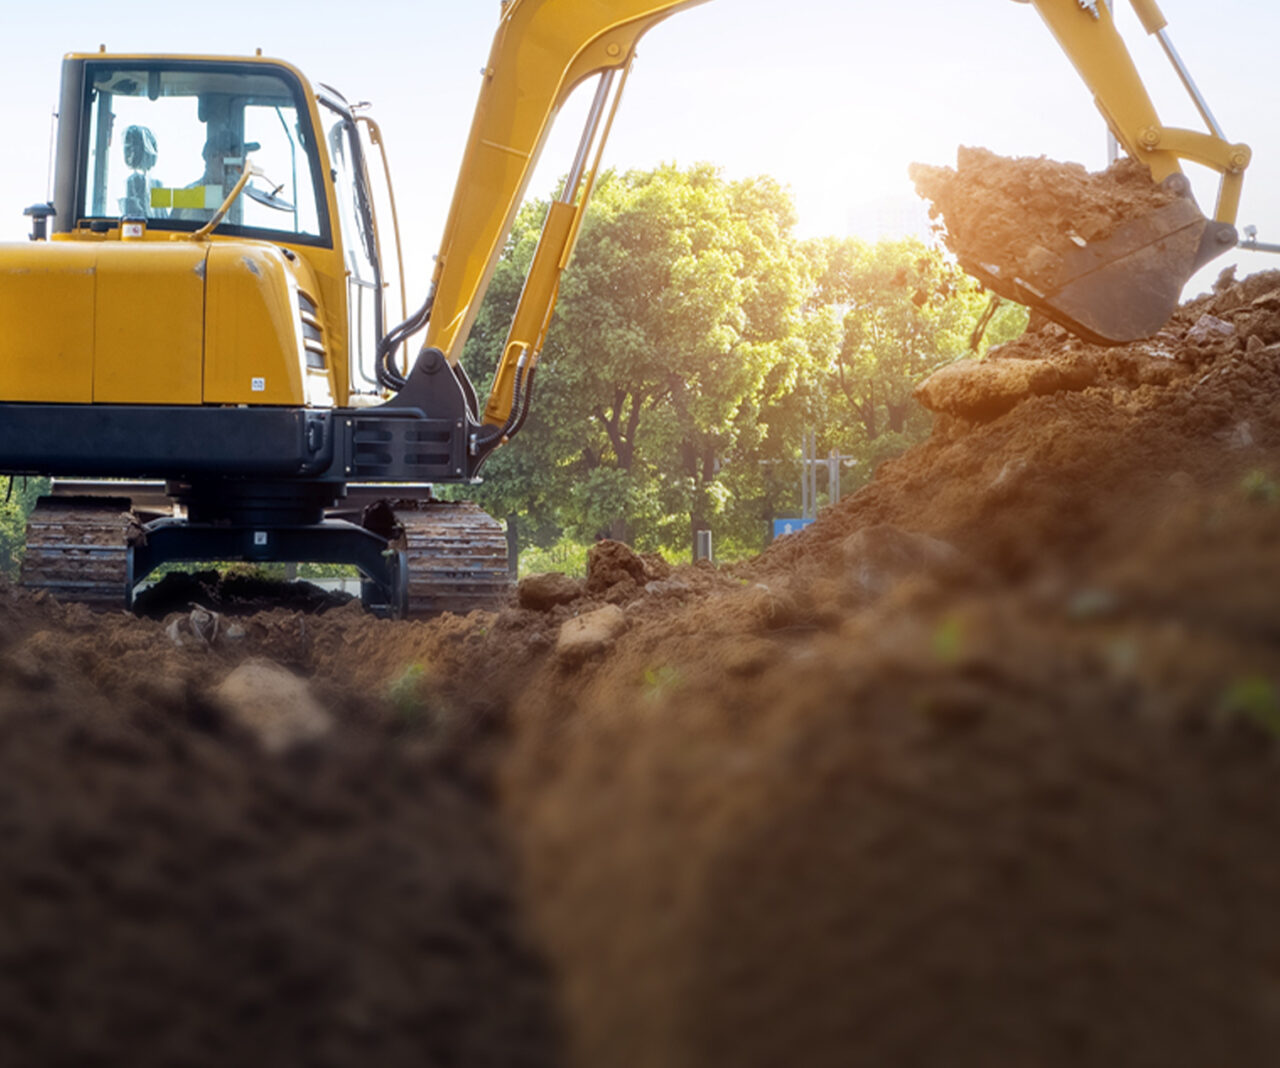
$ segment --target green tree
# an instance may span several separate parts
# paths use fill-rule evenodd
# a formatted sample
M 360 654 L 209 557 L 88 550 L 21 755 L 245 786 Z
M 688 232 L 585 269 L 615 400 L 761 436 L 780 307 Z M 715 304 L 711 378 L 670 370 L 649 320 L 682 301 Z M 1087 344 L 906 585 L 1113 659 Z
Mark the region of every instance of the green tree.
M 48 491 L 49 479 L 30 479 L 20 478 L 0 478 L 0 571 L 11 580 L 17 579 L 25 546 L 25 531 L 27 518 L 39 495 Z
M 966 354 L 988 298 L 941 253 L 917 241 L 867 243 L 835 238 L 799 243 L 793 238 L 794 212 L 788 193 L 769 177 L 730 183 L 709 165 L 602 176 L 563 289 L 541 362 L 531 416 L 518 442 L 492 456 L 477 496 L 490 511 L 521 525 L 523 541 L 546 546 L 564 534 L 586 542 L 602 532 L 645 548 L 683 548 L 701 526 L 715 530 L 717 543 L 754 551 L 763 545 L 768 519 L 798 506 L 800 441 L 806 428 L 820 430 L 819 451 L 835 448 L 861 461 L 855 483 L 869 477 L 876 463 L 926 436 L 931 419 L 910 394 L 931 370 Z M 496 364 L 537 239 L 546 202 L 522 210 L 465 351 L 464 362 L 483 390 Z M 988 326 L 976 348 L 1016 335 L 1025 324 L 1025 310 L 1009 305 Z
M 805 244 L 815 279 L 808 306 L 812 337 L 827 361 L 825 417 L 829 426 L 840 427 L 830 445 L 858 455 L 867 477 L 881 459 L 898 453 L 927 436 L 932 417 L 911 397 L 916 386 L 940 366 L 1016 336 L 1026 327 L 1027 311 L 1018 305 L 1002 304 L 980 334 L 974 333 L 989 303 L 989 295 L 940 250 L 913 239 L 868 244 L 854 239 L 823 239 Z
M 486 504 L 521 501 L 519 511 L 552 514 L 562 527 L 582 539 L 601 532 L 642 545 L 672 547 L 691 542 L 691 531 L 723 514 L 731 490 L 723 472 L 740 439 L 758 434 L 758 417 L 771 369 L 787 357 L 807 279 L 807 263 L 792 254 L 793 209 L 788 194 L 770 178 L 728 183 L 709 165 L 602 176 L 570 270 L 565 277 L 557 314 L 544 351 L 535 406 L 519 460 L 495 457 Z M 516 298 L 518 280 L 532 253 L 538 209 L 522 213 L 464 359 L 491 371 Z

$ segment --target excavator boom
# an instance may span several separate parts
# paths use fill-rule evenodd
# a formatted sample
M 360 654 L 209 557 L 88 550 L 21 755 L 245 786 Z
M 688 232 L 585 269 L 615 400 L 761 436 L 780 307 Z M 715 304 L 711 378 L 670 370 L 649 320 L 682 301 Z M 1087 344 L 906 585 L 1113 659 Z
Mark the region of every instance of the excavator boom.
M 531 371 L 587 201 L 599 156 L 622 86 L 614 74 L 628 70 L 641 36 L 669 15 L 707 0 L 611 0 L 607 3 L 573 0 L 512 0 L 506 3 L 483 75 L 484 80 L 437 260 L 425 346 L 441 350 L 450 364 L 456 364 L 557 113 L 574 89 L 594 74 L 602 77 L 578 155 L 559 200 L 552 206 L 484 416 L 487 423 L 502 428 L 512 415 L 514 384 L 520 359 L 526 360 L 525 375 Z

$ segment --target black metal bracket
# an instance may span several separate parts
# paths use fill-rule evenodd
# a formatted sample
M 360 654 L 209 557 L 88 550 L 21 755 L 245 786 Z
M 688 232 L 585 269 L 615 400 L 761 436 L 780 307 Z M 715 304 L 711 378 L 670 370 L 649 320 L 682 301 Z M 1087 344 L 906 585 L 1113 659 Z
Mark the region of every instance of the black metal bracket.
M 377 613 L 400 619 L 407 612 L 408 585 L 407 562 L 404 552 L 392 549 L 385 538 L 345 520 L 328 520 L 305 526 L 258 526 L 197 523 L 167 517 L 147 524 L 139 541 L 131 547 L 128 585 L 130 589 L 162 564 L 174 562 L 239 561 L 254 562 L 282 561 L 339 563 L 355 566 L 365 579 L 364 606 Z

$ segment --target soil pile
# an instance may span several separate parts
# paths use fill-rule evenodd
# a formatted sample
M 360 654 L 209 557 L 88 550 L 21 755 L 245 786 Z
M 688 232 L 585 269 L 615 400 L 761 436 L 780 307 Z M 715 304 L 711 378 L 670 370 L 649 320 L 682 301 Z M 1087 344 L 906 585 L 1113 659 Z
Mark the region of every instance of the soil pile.
M 946 243 L 964 265 L 985 265 L 987 277 L 1021 277 L 1031 281 L 1053 274 L 1063 249 L 1108 239 L 1120 225 L 1173 202 L 1177 194 L 1153 184 L 1147 166 L 1126 156 L 1102 172 L 1090 173 L 1082 165 L 1041 158 L 1007 158 L 982 148 L 959 148 L 956 169 L 914 163 L 909 172 L 919 194 L 930 202 L 930 217 L 937 221 Z
M 1280 868 L 1271 844 L 1280 829 L 1280 613 L 1280 273 L 1232 284 L 1184 309 L 1161 338 L 1118 349 L 1085 346 L 1050 326 L 971 366 L 971 374 L 995 369 L 1002 403 L 941 417 L 930 442 L 882 468 L 872 485 L 736 573 L 738 589 L 716 588 L 663 610 L 651 594 L 626 606 L 627 627 L 608 653 L 584 664 L 548 664 L 517 703 L 518 743 L 505 780 L 508 820 L 523 829 L 529 902 L 562 983 L 579 1065 L 1192 1065 L 1265 1062 L 1280 1039 L 1280 924 L 1273 918 Z
M 504 610 L 414 624 L 372 620 L 351 604 L 316 615 L 280 610 L 229 620 L 188 604 L 160 622 L 94 614 L 5 591 L 0 602 L 0 1061 L 165 1064 L 561 1063 L 642 1068 L 891 1065 L 1183 1066 L 1268 1063 L 1280 1041 L 1280 856 L 1280 612 L 1280 273 L 1223 282 L 1150 341 L 1104 350 L 1047 327 L 921 388 L 938 417 L 931 441 L 883 467 L 871 485 L 744 567 L 673 567 L 605 541 L 593 549 L 587 578 L 527 580 Z M 274 700 L 254 706 L 245 678 L 268 678 Z

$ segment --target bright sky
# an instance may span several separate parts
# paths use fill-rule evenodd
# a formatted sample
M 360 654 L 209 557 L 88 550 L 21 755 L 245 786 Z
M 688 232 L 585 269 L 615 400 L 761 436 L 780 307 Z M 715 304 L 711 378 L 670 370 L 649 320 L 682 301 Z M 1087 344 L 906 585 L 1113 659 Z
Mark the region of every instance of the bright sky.
M 984 145 L 1006 155 L 1046 155 L 1099 168 L 1105 164 L 1105 134 L 1087 92 L 1031 7 L 1002 0 L 903 0 L 891 4 L 854 0 L 713 0 L 674 16 L 646 37 L 605 160 L 622 168 L 711 160 L 731 178 L 767 172 L 790 186 L 797 200 L 802 235 L 898 236 L 918 227 L 922 214 L 905 173 L 911 161 L 952 162 L 958 144 Z M 5 165 L 0 171 L 0 240 L 23 240 L 30 229 L 21 209 L 46 197 L 50 129 L 62 52 L 83 50 L 251 54 L 255 48 L 292 61 L 312 78 L 335 85 L 351 100 L 370 100 L 388 139 L 412 281 L 423 285 L 439 238 L 499 7 L 498 0 L 374 0 L 277 5 L 230 0 L 192 10 L 55 0 L 44 5 L 6 0 L 0 13 L 0 74 L 6 98 Z M 1255 151 L 1238 223 L 1257 223 L 1262 241 L 1280 241 L 1280 85 L 1270 48 L 1280 37 L 1280 5 L 1249 0 L 1162 0 L 1172 36 L 1228 137 L 1249 142 Z M 1198 118 L 1155 41 L 1145 37 L 1124 0 L 1118 16 L 1166 124 L 1198 127 Z M 549 150 L 532 191 L 541 195 L 567 166 L 577 129 Z M 1234 258 L 1243 273 L 1280 265 L 1280 256 L 1238 253 L 1208 268 L 1208 277 Z M 1196 185 L 1202 207 L 1210 209 L 1217 184 L 1211 178 Z

